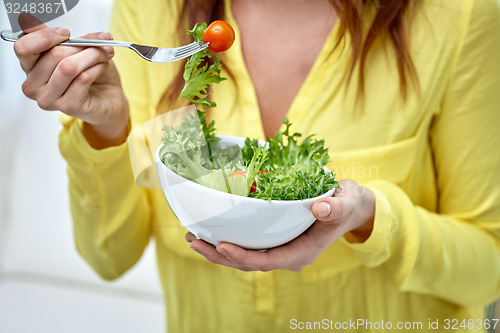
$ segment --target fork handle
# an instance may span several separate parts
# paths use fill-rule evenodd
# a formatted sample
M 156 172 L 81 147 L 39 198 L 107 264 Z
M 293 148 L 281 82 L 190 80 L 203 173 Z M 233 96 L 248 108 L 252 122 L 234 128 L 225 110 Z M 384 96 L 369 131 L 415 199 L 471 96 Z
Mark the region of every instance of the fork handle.
M 102 40 L 80 39 L 68 39 L 68 40 L 59 44 L 59 45 L 76 46 L 96 46 L 100 47 L 104 46 L 125 47 L 130 47 L 131 43 L 119 41 L 107 40 Z M 2 39 L 6 41 L 13 42 L 17 41 L 20 33 L 14 33 L 3 29 L 0 33 Z
M 100 47 L 104 46 L 121 47 L 129 47 L 132 43 L 125 42 L 119 41 L 107 40 L 103 40 L 81 39 L 68 39 L 68 40 L 59 44 L 59 45 L 76 46 L 95 46 Z

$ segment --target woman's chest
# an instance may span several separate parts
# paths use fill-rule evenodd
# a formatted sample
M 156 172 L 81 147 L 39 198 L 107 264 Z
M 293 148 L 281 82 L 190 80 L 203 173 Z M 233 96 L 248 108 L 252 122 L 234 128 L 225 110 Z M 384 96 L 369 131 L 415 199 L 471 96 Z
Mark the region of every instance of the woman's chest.
M 233 1 L 232 8 L 239 31 L 242 57 L 255 92 L 264 130 L 267 136 L 272 136 L 279 128 L 322 50 L 335 22 L 335 13 L 327 1 L 321 2 L 305 7 L 295 4 L 282 8 L 269 9 L 270 4 L 251 3 L 240 1 Z M 315 20 L 307 19 L 314 16 Z

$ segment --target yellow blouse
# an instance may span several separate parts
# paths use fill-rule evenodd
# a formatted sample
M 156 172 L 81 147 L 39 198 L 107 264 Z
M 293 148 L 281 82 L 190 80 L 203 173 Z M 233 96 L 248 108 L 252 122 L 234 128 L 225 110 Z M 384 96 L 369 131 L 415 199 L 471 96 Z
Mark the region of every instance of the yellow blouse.
M 331 53 L 337 34 L 337 24 L 287 113 L 295 131 L 325 139 L 332 155 L 331 169 L 336 170 L 338 179 L 351 178 L 372 190 L 376 197 L 376 214 L 373 233 L 366 242 L 354 244 L 342 238 L 302 271 L 244 272 L 212 264 L 190 249 L 184 238 L 186 231 L 174 217 L 160 190 L 147 190 L 136 186 L 131 170 L 127 143 L 102 150 L 93 150 L 82 137 L 79 121 L 62 116 L 63 129 L 60 135 L 60 150 L 67 161 L 76 246 L 83 257 L 103 279 L 116 279 L 138 261 L 151 236 L 156 238 L 158 266 L 165 295 L 167 325 L 170 332 L 288 332 L 299 328 L 328 329 L 343 327 L 345 332 L 382 331 L 381 321 L 396 330 L 398 323 L 415 325 L 411 331 L 430 331 L 429 324 L 437 321 L 441 332 L 454 320 L 471 325 L 456 332 L 479 332 L 484 306 L 500 295 L 500 66 L 500 5 L 498 0 L 424 0 L 411 29 L 411 53 L 419 76 L 420 92 L 413 88 L 406 103 L 401 102 L 397 68 L 392 48 L 379 41 L 367 59 L 365 109 L 356 100 L 357 74 L 348 89 L 344 90 L 350 53 L 340 48 Z M 243 59 L 238 28 L 230 9 L 230 0 L 226 0 L 226 19 L 236 30 L 236 43 L 223 57 L 223 66 L 230 69 L 235 77 L 216 86 L 213 97 L 219 107 L 212 113 L 218 133 L 263 138 L 263 129 L 254 88 Z M 149 0 L 115 0 L 111 29 L 115 39 L 168 47 L 178 46 L 175 29 L 181 1 Z M 132 129 L 158 114 L 155 106 L 181 63 L 155 64 L 144 61 L 128 50 L 117 50 L 115 59 L 130 106 Z

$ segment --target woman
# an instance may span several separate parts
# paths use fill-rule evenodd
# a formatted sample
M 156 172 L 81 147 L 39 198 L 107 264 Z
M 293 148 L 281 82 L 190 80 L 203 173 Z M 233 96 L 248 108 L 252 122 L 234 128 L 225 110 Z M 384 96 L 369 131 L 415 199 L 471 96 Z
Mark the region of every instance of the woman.
M 330 166 L 341 180 L 342 192 L 315 204 L 312 209 L 318 221 L 303 235 L 288 244 L 266 252 L 247 251 L 228 243 L 212 246 L 187 234 L 175 219 L 160 192 L 136 187 L 131 173 L 126 139 L 130 130 L 167 109 L 173 109 L 180 83 L 178 74 L 182 64 L 150 64 L 139 59 L 131 51 L 116 51 L 106 48 L 76 48 L 55 46 L 70 36 L 67 30 L 36 27 L 14 45 L 27 79 L 22 90 L 44 109 L 64 111 L 60 148 L 69 165 L 71 203 L 77 248 L 90 265 L 105 279 L 116 279 L 139 259 L 151 235 L 156 238 L 158 265 L 165 294 L 168 328 L 173 332 L 285 332 L 301 328 L 364 331 L 451 329 L 455 319 L 457 331 L 484 332 L 484 307 L 500 295 L 500 181 L 498 148 L 500 121 L 500 5 L 496 0 L 422 1 L 309 1 L 295 0 L 155 1 L 116 0 L 111 29 L 116 39 L 169 47 L 185 44 L 184 31 L 196 22 L 223 18 L 236 28 L 236 44 L 222 57 L 228 80 L 215 87 L 213 97 L 219 107 L 209 115 L 216 121 L 218 133 L 262 138 L 275 134 L 286 114 L 297 132 L 325 139 L 334 157 Z M 110 39 L 109 33 L 86 35 L 87 38 Z

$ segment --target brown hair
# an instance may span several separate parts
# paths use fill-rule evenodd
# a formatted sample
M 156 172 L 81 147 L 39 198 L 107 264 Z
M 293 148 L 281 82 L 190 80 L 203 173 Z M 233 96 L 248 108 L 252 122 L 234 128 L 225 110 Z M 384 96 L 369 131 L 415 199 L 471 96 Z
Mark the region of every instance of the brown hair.
M 345 35 L 349 34 L 351 42 L 351 64 L 348 77 L 349 83 L 356 65 L 359 61 L 359 81 L 358 92 L 362 97 L 364 93 L 364 73 L 367 56 L 376 39 L 386 34 L 390 39 L 396 55 L 402 98 L 407 99 L 408 78 L 418 87 L 418 80 L 415 68 L 410 55 L 408 35 L 409 25 L 414 15 L 418 0 L 329 0 L 338 15 L 340 27 L 339 38 L 335 47 L 339 46 Z M 211 22 L 218 19 L 223 19 L 224 13 L 224 0 L 185 0 L 178 23 L 178 35 L 179 41 L 184 43 L 189 42 L 186 30 L 192 27 L 198 22 Z M 184 84 L 181 70 L 165 92 L 159 105 L 174 105 L 178 104 L 177 98 Z M 375 6 L 376 14 L 367 34 L 363 37 L 363 31 L 365 12 L 371 6 Z M 213 62 L 213 57 L 207 61 Z

